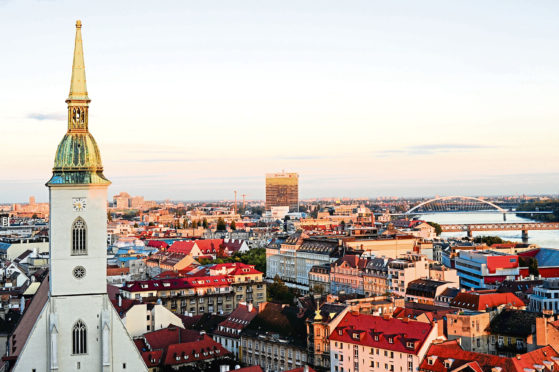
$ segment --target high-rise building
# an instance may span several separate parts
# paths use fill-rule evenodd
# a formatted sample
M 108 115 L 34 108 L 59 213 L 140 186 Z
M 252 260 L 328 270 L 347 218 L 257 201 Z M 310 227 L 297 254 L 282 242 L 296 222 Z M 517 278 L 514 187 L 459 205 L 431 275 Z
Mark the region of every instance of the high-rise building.
M 90 100 L 87 92 L 81 33 L 81 22 L 77 20 L 74 56 L 70 91 L 68 99 L 68 129 L 56 152 L 52 178 L 48 182 L 50 205 L 50 258 L 49 277 L 43 281 L 16 329 L 8 341 L 9 369 L 15 372 L 24 371 L 147 371 L 146 365 L 108 297 L 106 273 L 107 257 L 107 191 L 110 181 L 104 177 L 99 149 L 88 129 L 88 111 Z
M 283 172 L 281 173 L 274 173 L 266 174 L 266 202 L 265 206 L 266 210 L 271 210 L 272 207 L 281 206 L 287 206 L 294 211 L 298 206 L 298 179 L 299 177 L 297 173 L 287 173 Z

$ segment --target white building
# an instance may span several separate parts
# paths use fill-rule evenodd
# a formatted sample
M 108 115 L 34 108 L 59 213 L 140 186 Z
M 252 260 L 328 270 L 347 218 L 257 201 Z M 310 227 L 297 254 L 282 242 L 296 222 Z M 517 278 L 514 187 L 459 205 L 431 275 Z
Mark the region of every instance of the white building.
M 330 350 L 331 372 L 356 372 L 360 371 L 379 372 L 400 372 L 417 371 L 420 363 L 433 340 L 437 339 L 437 325 L 413 320 L 403 320 L 386 317 L 348 312 L 330 335 Z
M 90 102 L 87 93 L 81 34 L 81 22 L 77 21 L 72 77 L 68 105 L 68 130 L 58 147 L 52 177 L 48 183 L 50 203 L 50 277 L 44 280 L 42 284 L 8 343 L 8 353 L 13 372 L 80 371 L 147 371 L 144 361 L 107 296 L 106 272 L 107 190 L 110 183 L 103 175 L 100 154 L 95 141 L 88 131 L 88 108 Z
M 537 312 L 541 313 L 545 311 L 551 311 L 555 314 L 559 314 L 559 279 L 546 279 L 541 286 L 538 286 L 533 289 L 533 294 L 528 295 L 530 301 L 528 310 L 533 312 Z

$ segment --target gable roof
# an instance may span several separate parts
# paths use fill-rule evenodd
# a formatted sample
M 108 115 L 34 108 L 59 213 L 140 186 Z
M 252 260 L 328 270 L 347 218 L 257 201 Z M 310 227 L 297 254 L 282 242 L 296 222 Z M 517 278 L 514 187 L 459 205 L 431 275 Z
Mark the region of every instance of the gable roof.
M 504 305 L 510 305 L 516 307 L 524 307 L 525 303 L 513 293 L 507 292 L 500 293 L 494 290 L 482 290 L 478 291 L 461 292 L 457 294 L 455 298 L 450 302 L 450 306 L 457 307 L 469 310 L 483 311 Z
M 403 320 L 387 317 L 356 313 L 347 313 L 330 336 L 330 340 L 362 345 L 383 349 L 413 354 L 417 354 L 433 330 L 433 325 L 429 323 Z

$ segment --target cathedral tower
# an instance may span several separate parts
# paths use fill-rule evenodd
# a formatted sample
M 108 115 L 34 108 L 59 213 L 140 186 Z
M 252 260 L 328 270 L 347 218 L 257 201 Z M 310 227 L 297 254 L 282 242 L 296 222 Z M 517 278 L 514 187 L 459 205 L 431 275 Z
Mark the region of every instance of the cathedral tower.
M 98 372 L 127 371 L 147 371 L 145 363 L 112 305 L 107 294 L 106 270 L 107 260 L 107 190 L 110 183 L 104 176 L 99 149 L 89 130 L 88 114 L 90 100 L 87 91 L 81 31 L 81 22 L 77 20 L 72 75 L 68 103 L 68 128 L 56 152 L 52 177 L 48 182 L 50 205 L 50 262 L 49 279 L 42 283 L 8 343 L 8 354 L 13 362 L 13 371 L 39 372 L 54 371 L 94 371 Z

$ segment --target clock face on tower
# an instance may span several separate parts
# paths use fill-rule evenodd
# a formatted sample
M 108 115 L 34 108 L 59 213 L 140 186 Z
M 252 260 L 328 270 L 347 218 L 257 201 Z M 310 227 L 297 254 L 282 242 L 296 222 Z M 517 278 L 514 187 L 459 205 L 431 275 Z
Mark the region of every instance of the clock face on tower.
M 77 212 L 85 211 L 86 207 L 86 198 L 73 198 L 72 202 L 73 210 Z

